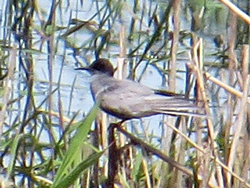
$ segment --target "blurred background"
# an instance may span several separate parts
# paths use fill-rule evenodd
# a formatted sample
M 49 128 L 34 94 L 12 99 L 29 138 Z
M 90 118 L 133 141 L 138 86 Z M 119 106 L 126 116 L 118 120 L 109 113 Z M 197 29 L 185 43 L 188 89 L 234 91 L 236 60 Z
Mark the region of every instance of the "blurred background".
M 248 84 L 249 22 L 236 15 L 249 12 L 250 1 L 242 0 L 232 2 L 241 9 L 234 14 L 223 2 L 215 0 L 172 0 L 167 1 L 157 0 L 41 0 L 2 0 L 0 7 L 0 142 L 0 187 L 159 187 L 249 187 L 249 124 L 248 117 L 249 91 Z M 94 119 L 90 112 L 94 105 L 89 86 L 91 79 L 89 73 L 74 70 L 76 68 L 88 65 L 97 58 L 108 58 L 118 70 L 115 76 L 120 79 L 131 79 L 153 88 L 179 93 L 202 102 L 201 106 L 206 116 L 202 118 L 191 118 L 159 115 L 126 122 L 123 127 L 143 143 L 138 143 L 130 137 L 117 130 L 114 134 L 116 145 L 115 165 L 111 165 L 112 158 L 108 153 L 111 144 L 108 138 L 107 130 L 111 122 L 119 122 L 113 117 L 99 115 L 96 123 L 89 120 L 87 114 Z M 86 134 L 79 141 L 72 141 L 84 126 Z M 159 157 L 155 152 L 146 148 L 144 144 L 148 144 L 163 155 Z M 78 168 L 82 169 L 70 177 L 66 176 Z M 71 155 L 71 162 L 65 166 L 65 159 Z M 66 170 L 60 175 L 62 165 Z M 75 149 L 72 143 L 77 143 Z M 74 152 L 70 153 L 70 147 Z

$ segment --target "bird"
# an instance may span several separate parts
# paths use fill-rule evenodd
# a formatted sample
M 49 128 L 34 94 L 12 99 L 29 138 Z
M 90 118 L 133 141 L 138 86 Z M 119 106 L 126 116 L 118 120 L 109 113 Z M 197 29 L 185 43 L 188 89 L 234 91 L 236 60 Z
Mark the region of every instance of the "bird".
M 89 72 L 92 74 L 92 78 L 90 82 L 90 87 L 93 98 L 95 102 L 98 102 L 100 108 L 107 113 L 124 121 L 131 119 L 136 119 L 150 116 L 160 114 L 164 114 L 176 116 L 176 115 L 193 116 L 201 116 L 201 114 L 190 112 L 188 111 L 192 110 L 193 111 L 199 109 L 194 103 L 194 101 L 186 98 L 180 94 L 176 94 L 169 92 L 160 92 L 160 90 L 155 90 L 148 87 L 137 82 L 130 80 L 126 79 L 120 80 L 113 77 L 115 72 L 115 70 L 109 60 L 103 58 L 99 58 L 93 62 L 90 66 L 86 67 L 76 68 L 76 70 L 84 70 Z

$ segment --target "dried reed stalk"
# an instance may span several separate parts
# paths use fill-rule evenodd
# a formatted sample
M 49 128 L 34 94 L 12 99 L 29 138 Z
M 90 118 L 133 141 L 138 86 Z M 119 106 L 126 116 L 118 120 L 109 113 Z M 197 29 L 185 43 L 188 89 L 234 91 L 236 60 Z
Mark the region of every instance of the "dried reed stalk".
M 215 141 L 216 136 L 214 132 L 214 129 L 213 124 L 211 119 L 211 115 L 209 105 L 207 101 L 206 93 L 204 83 L 206 82 L 204 82 L 202 66 L 202 60 L 198 58 L 201 57 L 201 54 L 198 55 L 197 53 L 198 51 L 202 54 L 202 50 L 198 50 L 198 49 L 202 42 L 201 40 L 198 40 L 198 42 L 194 44 L 193 50 L 192 63 L 193 61 L 195 68 L 196 66 L 195 73 L 197 79 L 197 83 L 199 87 L 200 96 L 202 101 L 204 101 L 204 105 L 205 113 L 207 114 L 207 118 L 206 120 L 208 128 L 209 140 L 212 151 L 213 156 L 216 160 L 218 157 L 217 151 L 216 149 L 217 145 Z M 219 187 L 224 187 L 223 178 L 221 168 L 220 166 L 216 164 L 216 178 L 218 182 Z
M 244 12 L 231 2 L 232 1 L 226 0 L 219 0 L 220 2 L 226 5 L 229 9 L 240 17 L 250 25 L 250 17 Z
M 249 59 L 248 51 L 248 47 L 246 46 L 244 47 L 243 48 L 243 56 L 242 69 L 243 67 L 242 74 L 242 80 L 244 80 L 243 85 L 243 92 L 238 91 L 235 89 L 210 75 L 209 73 L 205 72 L 204 75 L 209 81 L 211 81 L 227 91 L 235 95 L 240 98 L 241 98 L 241 111 L 238 115 L 237 122 L 237 128 L 235 133 L 234 134 L 230 151 L 229 161 L 227 166 L 220 161 L 218 157 L 214 159 L 214 156 L 211 156 L 211 160 L 212 158 L 216 163 L 218 168 L 218 165 L 224 169 L 227 173 L 227 184 L 231 186 L 231 180 L 232 176 L 237 180 L 243 185 L 247 187 L 250 187 L 250 185 L 241 177 L 234 172 L 233 171 L 233 165 L 235 160 L 236 150 L 240 136 L 242 132 L 241 132 L 244 122 L 246 113 L 246 108 L 249 104 L 249 98 L 247 98 L 248 94 L 249 86 L 248 63 L 248 57 Z M 189 68 L 195 72 L 196 72 L 197 75 L 198 70 L 197 66 L 190 64 L 188 64 Z M 187 141 L 203 153 L 205 152 L 202 148 L 196 145 L 189 140 Z M 220 169 L 217 173 L 221 173 Z M 247 167 L 245 167 L 246 169 L 247 171 Z
M 9 100 L 11 95 L 12 87 L 12 83 L 14 79 L 14 70 L 16 62 L 17 50 L 15 46 L 11 49 L 10 54 L 9 61 L 8 65 L 9 65 L 8 69 L 8 73 L 6 79 L 5 77 L 4 92 L 2 100 L 2 106 L 0 112 L 0 136 L 2 135 L 3 131 L 3 125 L 6 117 L 6 113 Z

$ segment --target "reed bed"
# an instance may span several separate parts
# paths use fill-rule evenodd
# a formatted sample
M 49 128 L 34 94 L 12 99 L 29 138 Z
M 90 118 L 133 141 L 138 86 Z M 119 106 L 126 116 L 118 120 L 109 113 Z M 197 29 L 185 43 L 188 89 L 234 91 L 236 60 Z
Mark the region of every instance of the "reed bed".
M 71 187 L 174 187 L 178 188 L 205 187 L 233 188 L 250 187 L 249 176 L 250 162 L 249 149 L 249 103 L 249 17 L 245 14 L 248 1 L 241 1 L 238 7 L 227 1 L 193 1 L 168 1 L 164 2 L 135 0 L 127 1 L 72 1 L 54 0 L 43 5 L 40 1 L 25 0 L 23 1 L 4 1 L 2 8 L 0 35 L 0 96 L 0 187 L 50 187 L 54 188 Z M 86 86 L 82 86 L 84 79 L 74 68 L 87 65 L 93 60 L 100 57 L 109 58 L 117 65 L 116 78 L 121 79 L 131 79 L 141 82 L 145 76 L 153 70 L 158 76 L 160 85 L 172 92 L 182 93 L 189 98 L 194 98 L 205 117 L 199 118 L 191 118 L 176 116 L 161 116 L 148 121 L 143 119 L 129 121 L 119 126 L 115 123 L 119 121 L 100 112 L 97 104 L 92 106 L 84 99 L 89 94 Z M 215 32 L 216 36 L 211 37 L 210 44 L 214 49 L 208 49 L 207 40 L 197 33 L 206 33 L 212 28 L 216 29 L 218 25 L 227 31 Z M 227 25 L 216 22 L 227 22 Z

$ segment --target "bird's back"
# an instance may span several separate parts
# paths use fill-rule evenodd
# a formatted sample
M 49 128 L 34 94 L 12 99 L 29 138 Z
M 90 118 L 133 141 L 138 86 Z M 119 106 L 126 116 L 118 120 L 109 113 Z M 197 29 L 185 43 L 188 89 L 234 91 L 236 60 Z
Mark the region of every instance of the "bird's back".
M 102 75 L 94 75 L 93 79 L 91 83 L 91 87 L 92 93 L 96 101 L 99 101 L 101 109 L 106 112 L 119 118 L 123 119 L 127 119 L 138 118 L 158 114 L 172 114 L 181 111 L 185 111 L 188 109 L 195 107 L 195 105 L 188 100 L 182 97 L 178 96 L 170 96 L 155 94 L 154 90 L 153 90 L 148 87 L 132 81 L 128 80 L 118 80 L 104 74 Z

